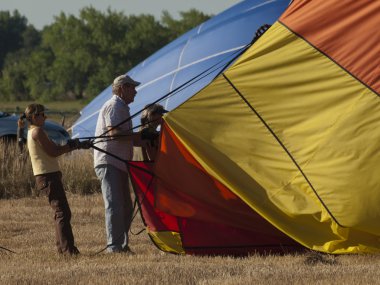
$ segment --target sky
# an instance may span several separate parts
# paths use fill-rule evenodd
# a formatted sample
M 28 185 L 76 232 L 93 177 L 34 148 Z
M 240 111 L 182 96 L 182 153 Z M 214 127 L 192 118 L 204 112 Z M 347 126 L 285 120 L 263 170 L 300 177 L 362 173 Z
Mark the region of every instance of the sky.
M 154 15 L 159 21 L 163 10 L 167 10 L 174 18 L 179 18 L 179 12 L 188 10 L 194 8 L 204 13 L 215 15 L 242 1 L 240 0 L 61 0 L 0 0 L 0 11 L 12 11 L 17 9 L 21 14 L 27 18 L 29 23 L 39 30 L 43 29 L 43 26 L 51 24 L 54 20 L 54 16 L 58 15 L 62 12 L 79 17 L 79 12 L 82 8 L 91 6 L 98 10 L 106 11 L 109 6 L 113 11 L 119 11 L 127 15 L 133 14 L 138 15 L 143 13 Z

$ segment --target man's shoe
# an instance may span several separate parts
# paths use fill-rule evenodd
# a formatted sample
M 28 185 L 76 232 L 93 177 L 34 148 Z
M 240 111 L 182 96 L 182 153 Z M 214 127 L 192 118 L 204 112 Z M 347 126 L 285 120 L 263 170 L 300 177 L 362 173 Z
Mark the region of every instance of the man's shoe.
M 74 247 L 69 250 L 69 254 L 72 255 L 79 255 L 80 253 L 77 247 L 74 246 Z
M 136 255 L 136 253 L 132 251 L 129 247 L 130 246 L 125 246 L 124 248 L 123 246 L 122 252 L 129 255 Z

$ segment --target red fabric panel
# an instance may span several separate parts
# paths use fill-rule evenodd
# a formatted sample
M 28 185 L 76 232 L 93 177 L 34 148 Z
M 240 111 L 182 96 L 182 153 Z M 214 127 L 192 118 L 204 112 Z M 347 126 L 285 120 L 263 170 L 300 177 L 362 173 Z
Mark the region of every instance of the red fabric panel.
M 154 198 L 153 191 L 155 183 L 154 177 L 149 173 L 141 170 L 141 168 L 153 173 L 153 163 L 147 162 L 130 162 L 129 170 L 131 178 L 132 183 L 139 202 L 141 207 L 142 215 L 145 225 L 152 231 L 170 231 L 179 232 L 177 218 L 173 216 L 154 208 Z
M 258 216 L 254 211 L 223 185 L 209 175 L 197 161 L 190 154 L 166 124 L 163 124 L 161 139 L 161 149 L 156 160 L 155 174 L 157 175 L 156 203 L 156 207 L 161 210 L 175 216 L 231 225 L 247 229 L 252 227 L 250 220 L 256 220 Z M 256 225 L 265 230 L 267 223 L 260 219 Z
M 303 0 L 295 0 L 281 17 L 280 21 L 296 33 L 305 39 L 322 52 L 326 54 L 341 66 L 378 93 L 380 89 L 380 46 L 379 42 L 380 36 L 380 1 L 374 0 L 331 0 L 327 1 L 323 0 L 315 0 L 311 1 Z
M 182 239 L 182 245 L 186 252 L 192 254 L 226 254 L 243 255 L 256 252 L 262 253 L 266 252 L 279 253 L 283 253 L 303 250 L 306 249 L 293 240 L 275 231 L 267 234 L 262 232 L 258 229 L 254 231 L 245 230 L 219 224 L 207 223 L 190 219 L 180 219 L 180 228 Z
M 248 206 L 238 197 L 218 181 L 210 176 L 185 148 L 165 123 L 162 128 L 161 149 L 156 161 L 155 173 L 157 176 L 156 207 L 167 213 L 181 218 L 180 232 L 184 249 L 190 252 L 207 253 L 223 251 L 234 252 L 233 248 L 239 251 L 247 252 L 248 248 L 253 249 L 284 246 L 289 245 L 298 247 L 299 245 L 274 227 Z

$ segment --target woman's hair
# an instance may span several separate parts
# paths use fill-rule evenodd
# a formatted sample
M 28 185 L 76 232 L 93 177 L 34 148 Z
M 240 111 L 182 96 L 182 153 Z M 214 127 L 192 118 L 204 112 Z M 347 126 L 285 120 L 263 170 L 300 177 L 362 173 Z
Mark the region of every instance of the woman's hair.
M 23 131 L 25 126 L 24 121 L 25 117 L 31 124 L 32 120 L 32 116 L 39 113 L 44 112 L 45 110 L 44 106 L 40 104 L 32 104 L 28 105 L 24 113 L 21 114 L 18 120 L 17 124 L 18 126 L 17 130 L 17 134 L 18 144 L 21 151 L 22 151 L 25 140 L 23 137 Z
M 20 115 L 19 121 L 21 121 L 26 118 L 29 122 L 31 122 L 32 116 L 45 111 L 45 107 L 43 105 L 39 104 L 37 104 L 33 103 L 33 104 L 28 105 L 24 113 Z
M 148 104 L 142 112 L 141 117 L 141 127 L 142 129 L 150 127 L 153 122 L 153 116 L 158 114 L 161 115 L 167 112 L 163 107 L 162 105 L 158 104 Z

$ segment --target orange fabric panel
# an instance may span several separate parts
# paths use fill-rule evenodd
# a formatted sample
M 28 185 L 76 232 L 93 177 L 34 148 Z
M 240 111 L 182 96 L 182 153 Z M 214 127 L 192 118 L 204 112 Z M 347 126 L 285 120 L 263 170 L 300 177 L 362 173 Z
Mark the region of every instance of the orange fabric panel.
M 315 47 L 324 53 L 357 78 L 379 94 L 380 88 L 380 71 L 379 67 L 380 63 L 380 28 L 380 1 L 374 0 L 331 0 L 327 1 L 323 0 L 315 0 L 311 1 L 303 0 L 295 0 L 281 17 L 280 22 L 305 39 Z M 320 19 L 323 14 L 323 20 Z

